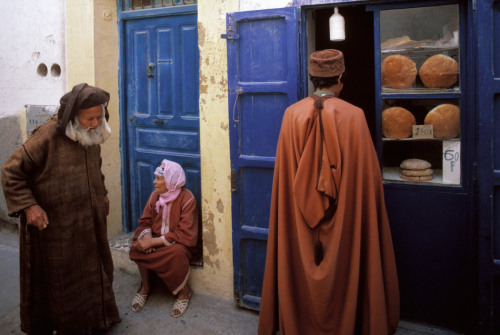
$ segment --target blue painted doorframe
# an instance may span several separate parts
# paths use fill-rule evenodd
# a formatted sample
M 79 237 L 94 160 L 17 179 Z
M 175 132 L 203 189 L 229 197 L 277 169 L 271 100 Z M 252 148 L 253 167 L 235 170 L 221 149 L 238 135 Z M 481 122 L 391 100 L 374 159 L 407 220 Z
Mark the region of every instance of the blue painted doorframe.
M 235 295 L 238 305 L 253 309 L 259 309 L 262 282 L 267 246 L 267 238 L 275 152 L 283 114 L 286 107 L 297 101 L 298 63 L 298 45 L 296 8 L 286 8 L 269 11 L 259 11 L 232 13 L 227 15 L 227 33 L 221 37 L 227 38 L 228 62 L 230 143 L 230 153 L 232 176 L 232 204 L 233 256 Z
M 175 161 L 182 165 L 186 173 L 186 187 L 192 191 L 200 204 L 201 198 L 200 154 L 199 127 L 199 60 L 196 6 L 181 6 L 169 8 L 119 12 L 120 55 L 120 107 L 123 190 L 122 202 L 124 231 L 133 231 L 138 225 L 138 220 L 153 188 L 152 182 L 154 169 L 165 158 Z
M 477 60 L 475 64 L 477 74 L 476 89 L 476 95 L 478 119 L 477 127 L 478 131 L 477 182 L 478 187 L 477 202 L 477 213 L 479 232 L 479 318 L 480 334 L 500 334 L 500 1 L 486 0 L 474 1 L 476 15 L 475 20 L 475 35 L 476 41 L 475 56 Z

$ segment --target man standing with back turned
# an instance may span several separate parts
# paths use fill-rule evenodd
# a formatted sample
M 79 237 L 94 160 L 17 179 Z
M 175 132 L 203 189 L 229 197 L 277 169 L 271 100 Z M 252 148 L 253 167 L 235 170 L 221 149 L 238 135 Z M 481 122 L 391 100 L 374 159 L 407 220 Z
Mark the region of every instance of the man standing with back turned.
M 310 57 L 310 76 L 315 88 L 315 93 L 289 107 L 284 114 L 277 149 L 273 185 L 267 254 L 258 330 L 259 334 L 275 334 L 279 328 L 281 335 L 325 334 L 342 335 L 387 335 L 395 332 L 399 321 L 399 291 L 392 240 L 385 207 L 380 169 L 366 121 L 362 110 L 338 98 L 343 87 L 342 78 L 345 69 L 342 51 L 331 49 L 314 52 Z
M 21 331 L 30 334 L 52 334 L 54 330 L 60 335 L 87 334 L 106 329 L 120 320 L 112 288 L 113 266 L 107 235 L 106 217 L 109 211 L 109 203 L 101 169 L 100 145 L 110 136 L 110 129 L 107 123 L 109 94 L 100 88 L 79 84 L 61 98 L 58 115 L 36 129 L 26 142 L 15 151 L 2 168 L 2 185 L 10 216 L 21 216 L 20 233 Z

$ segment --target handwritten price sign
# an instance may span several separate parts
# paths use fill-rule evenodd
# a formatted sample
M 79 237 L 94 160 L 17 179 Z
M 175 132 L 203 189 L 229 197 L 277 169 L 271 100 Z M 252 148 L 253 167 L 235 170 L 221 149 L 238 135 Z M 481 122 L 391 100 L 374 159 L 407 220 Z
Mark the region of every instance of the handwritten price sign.
M 460 160 L 460 154 L 461 142 L 457 141 L 443 140 L 443 182 L 449 184 L 460 184 L 460 175 L 461 171 Z
M 413 125 L 412 128 L 412 137 L 417 139 L 420 138 L 433 138 L 433 126 L 431 125 Z

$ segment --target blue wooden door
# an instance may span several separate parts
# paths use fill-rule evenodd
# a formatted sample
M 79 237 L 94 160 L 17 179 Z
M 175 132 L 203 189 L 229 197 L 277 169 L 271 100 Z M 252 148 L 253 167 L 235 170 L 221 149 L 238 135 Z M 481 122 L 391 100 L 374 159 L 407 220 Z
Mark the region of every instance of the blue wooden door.
M 227 16 L 227 34 L 222 37 L 227 37 L 228 63 L 230 141 L 232 180 L 232 205 L 233 249 L 235 296 L 238 303 L 242 306 L 254 309 L 259 308 L 267 245 L 267 239 L 275 153 L 283 114 L 287 106 L 297 101 L 298 69 L 298 37 L 296 8 L 285 9 L 232 13 Z
M 477 130 L 478 136 L 478 171 L 477 175 L 478 193 L 479 255 L 479 280 L 480 334 L 500 334 L 500 1 L 484 0 L 476 2 L 476 28 L 477 44 L 475 48 L 477 60 L 477 83 L 476 87 L 478 120 Z
M 199 122 L 199 58 L 197 28 L 197 14 L 176 15 L 125 21 L 125 84 L 124 105 L 126 110 L 125 137 L 122 142 L 125 147 L 126 191 L 124 204 L 126 213 L 128 230 L 135 229 L 144 206 L 153 188 L 153 171 L 164 158 L 180 163 L 186 171 L 187 187 L 194 193 L 199 203 L 201 198 Z

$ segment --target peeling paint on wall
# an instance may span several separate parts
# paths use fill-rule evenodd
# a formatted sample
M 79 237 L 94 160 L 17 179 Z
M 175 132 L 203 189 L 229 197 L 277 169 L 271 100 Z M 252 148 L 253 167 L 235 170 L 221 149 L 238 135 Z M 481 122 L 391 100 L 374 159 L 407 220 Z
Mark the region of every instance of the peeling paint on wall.
M 204 247 L 206 247 L 209 256 L 210 255 L 215 255 L 219 253 L 219 249 L 217 247 L 215 230 L 214 223 L 214 214 L 210 212 L 207 219 L 203 221 L 202 225 L 203 229 Z
M 226 13 L 238 11 L 238 0 L 214 0 L 198 2 L 198 44 L 200 52 L 200 151 L 202 164 L 201 169 L 203 212 L 204 268 L 199 277 L 205 285 L 207 290 L 214 291 L 229 298 L 233 298 L 232 236 L 231 221 L 230 204 L 231 200 L 230 183 L 225 177 L 230 171 L 228 115 L 227 62 L 227 40 L 221 38 L 221 34 L 225 34 Z
M 224 213 L 224 207 L 223 203 L 221 199 L 220 198 L 217 202 L 217 208 L 219 212 L 220 213 Z

